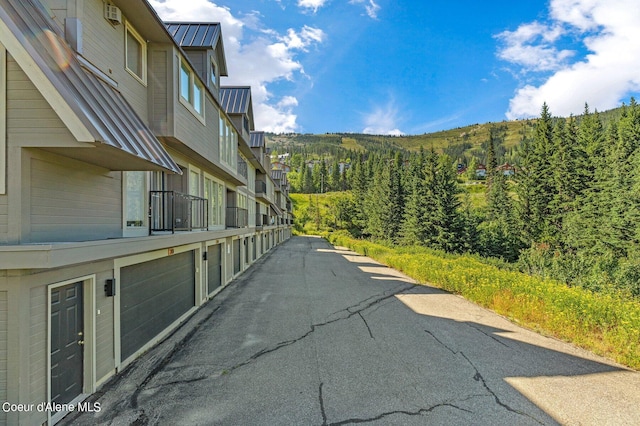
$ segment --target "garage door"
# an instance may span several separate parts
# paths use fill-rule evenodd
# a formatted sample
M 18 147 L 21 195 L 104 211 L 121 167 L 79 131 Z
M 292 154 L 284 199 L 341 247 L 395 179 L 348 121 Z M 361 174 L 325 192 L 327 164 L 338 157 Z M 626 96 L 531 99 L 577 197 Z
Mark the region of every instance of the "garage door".
M 194 250 L 155 260 L 125 267 L 120 270 L 120 301 L 121 359 L 124 360 L 131 356 L 195 305 L 195 259 Z

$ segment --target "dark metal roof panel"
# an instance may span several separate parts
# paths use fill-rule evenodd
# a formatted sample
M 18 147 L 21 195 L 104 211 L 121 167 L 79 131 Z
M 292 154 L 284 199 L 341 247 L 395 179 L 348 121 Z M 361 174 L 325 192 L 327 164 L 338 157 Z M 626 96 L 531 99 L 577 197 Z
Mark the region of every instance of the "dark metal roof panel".
M 249 114 L 251 99 L 251 87 L 220 87 L 220 103 L 224 110 L 229 114 Z
M 219 23 L 199 23 L 177 22 L 165 22 L 166 28 L 179 45 L 184 48 L 215 48 L 220 37 L 221 31 Z
M 253 148 L 257 148 L 264 147 L 265 145 L 265 137 L 264 132 L 260 131 L 261 132 L 254 131 L 250 133 L 250 147 Z
M 281 170 L 272 170 L 271 172 L 271 176 L 273 180 L 281 180 L 283 176 L 283 171 Z
M 135 112 L 119 91 L 82 67 L 78 59 L 65 42 L 60 29 L 37 0 L 0 0 L 0 17 L 46 77 L 93 137 L 95 141 L 114 147 L 173 172 L 181 173 L 179 168 L 155 136 Z

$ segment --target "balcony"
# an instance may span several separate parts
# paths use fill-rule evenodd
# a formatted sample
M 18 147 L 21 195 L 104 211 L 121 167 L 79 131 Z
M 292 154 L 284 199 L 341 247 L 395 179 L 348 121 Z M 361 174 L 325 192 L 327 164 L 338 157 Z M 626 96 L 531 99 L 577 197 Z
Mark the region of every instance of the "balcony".
M 172 191 L 150 191 L 149 204 L 149 232 L 150 236 L 154 232 L 166 232 L 204 230 L 208 230 L 208 200 L 195 196 Z
M 226 228 L 243 228 L 248 227 L 248 210 L 243 208 L 233 207 L 226 207 Z
M 258 180 L 256 180 L 255 183 L 255 192 L 257 193 L 261 193 L 266 194 L 267 190 L 267 187 L 266 182 Z
M 260 214 L 261 213 L 256 213 L 256 227 L 261 227 L 270 225 L 269 224 L 269 219 L 268 215 Z
M 242 176 L 246 179 L 247 179 L 248 175 L 248 171 L 247 164 L 240 156 L 238 156 L 237 163 L 237 170 L 238 174 Z

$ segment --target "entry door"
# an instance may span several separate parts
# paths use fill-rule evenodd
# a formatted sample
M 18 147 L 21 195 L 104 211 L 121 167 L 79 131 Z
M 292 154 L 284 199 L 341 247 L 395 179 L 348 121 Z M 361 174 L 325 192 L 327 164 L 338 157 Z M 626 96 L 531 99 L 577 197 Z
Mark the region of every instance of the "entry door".
M 210 294 L 216 289 L 222 285 L 222 257 L 221 244 L 210 246 L 207 249 L 208 275 L 208 290 Z
M 62 404 L 70 402 L 83 392 L 83 346 L 84 342 L 83 327 L 82 281 L 72 284 L 52 289 L 51 294 L 51 351 L 50 355 L 51 365 L 51 401 Z

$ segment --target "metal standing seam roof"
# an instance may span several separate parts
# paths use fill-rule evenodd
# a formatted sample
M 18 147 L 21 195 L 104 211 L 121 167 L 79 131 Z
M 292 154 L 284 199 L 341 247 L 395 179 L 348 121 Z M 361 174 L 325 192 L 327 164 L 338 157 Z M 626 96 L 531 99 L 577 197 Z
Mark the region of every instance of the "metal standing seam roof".
M 273 180 L 281 180 L 283 176 L 283 171 L 281 170 L 272 170 L 271 172 L 271 176 Z
M 251 88 L 247 86 L 248 87 L 220 87 L 220 101 L 221 105 L 228 114 L 249 114 L 251 102 Z
M 172 172 L 182 174 L 180 169 L 152 132 L 136 113 L 119 91 L 82 67 L 78 59 L 65 41 L 61 30 L 37 0 L 0 0 L 0 18 L 60 95 L 77 116 L 96 142 L 108 145 L 140 158 Z
M 265 146 L 265 136 L 263 131 L 254 131 L 250 132 L 250 147 L 253 148 L 260 148 Z
M 215 48 L 221 34 L 221 28 L 219 23 L 193 23 L 171 22 L 165 22 L 165 26 L 171 35 L 182 48 Z

